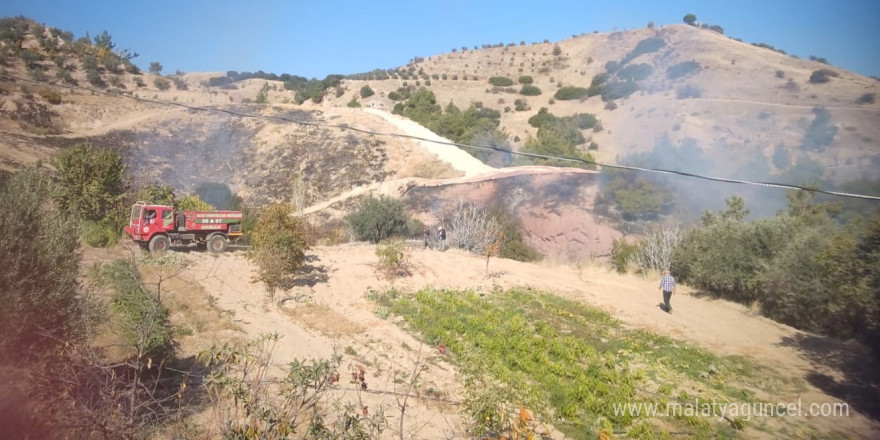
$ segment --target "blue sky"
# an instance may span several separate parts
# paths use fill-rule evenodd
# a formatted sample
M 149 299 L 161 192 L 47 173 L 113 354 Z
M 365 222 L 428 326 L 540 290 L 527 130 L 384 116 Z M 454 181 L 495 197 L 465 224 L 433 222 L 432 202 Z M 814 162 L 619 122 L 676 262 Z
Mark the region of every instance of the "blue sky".
M 404 65 L 415 56 L 429 56 L 465 46 L 561 40 L 582 32 L 604 32 L 642 27 L 652 20 L 656 25 L 680 23 L 685 13 L 694 13 L 701 22 L 723 26 L 727 35 L 749 42 L 763 42 L 804 58 L 814 55 L 827 58 L 832 64 L 866 75 L 880 76 L 880 0 L 665 1 L 515 1 L 468 1 L 462 0 L 404 1 L 294 1 L 158 0 L 135 2 L 117 1 L 6 0 L 0 3 L 0 16 L 24 15 L 39 22 L 73 32 L 77 37 L 109 31 L 118 48 L 127 48 L 141 55 L 133 61 L 144 69 L 154 60 L 164 65 L 163 73 L 202 71 L 262 71 L 321 78 L 332 73 L 348 74 Z

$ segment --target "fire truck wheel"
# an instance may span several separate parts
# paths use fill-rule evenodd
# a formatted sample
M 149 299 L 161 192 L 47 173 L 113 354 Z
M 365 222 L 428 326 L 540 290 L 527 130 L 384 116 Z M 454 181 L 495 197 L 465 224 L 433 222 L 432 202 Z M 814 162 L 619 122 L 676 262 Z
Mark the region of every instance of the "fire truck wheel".
M 216 235 L 211 237 L 208 241 L 208 248 L 211 252 L 218 253 L 224 252 L 227 246 L 227 242 L 226 238 L 221 235 Z
M 170 243 L 167 237 L 163 235 L 155 235 L 150 241 L 148 248 L 150 252 L 157 252 L 166 251 L 169 247 Z

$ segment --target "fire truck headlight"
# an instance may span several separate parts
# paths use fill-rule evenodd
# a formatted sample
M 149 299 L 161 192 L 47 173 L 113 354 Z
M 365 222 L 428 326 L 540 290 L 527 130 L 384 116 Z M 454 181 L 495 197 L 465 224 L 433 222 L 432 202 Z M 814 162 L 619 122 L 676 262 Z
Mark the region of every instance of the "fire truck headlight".
M 149 228 L 148 227 L 144 227 L 143 230 L 144 233 L 148 232 Z

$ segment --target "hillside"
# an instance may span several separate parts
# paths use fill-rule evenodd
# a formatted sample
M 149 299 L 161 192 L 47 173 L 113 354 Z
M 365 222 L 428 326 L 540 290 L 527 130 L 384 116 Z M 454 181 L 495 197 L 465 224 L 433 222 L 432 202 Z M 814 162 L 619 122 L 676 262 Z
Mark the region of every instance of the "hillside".
M 749 214 L 767 216 L 786 206 L 785 192 L 615 171 L 607 167 L 562 167 L 509 154 L 574 142 L 571 152 L 582 158 L 749 179 L 880 190 L 880 82 L 816 61 L 803 60 L 684 24 L 578 36 L 563 41 L 475 47 L 415 59 L 404 67 L 316 80 L 261 72 L 141 72 L 127 51 L 116 51 L 107 33 L 90 40 L 19 17 L 0 21 L 0 172 L 9 214 L 31 210 L 7 222 L 15 231 L 4 250 L 14 262 L 31 248 L 31 231 L 53 227 L 116 231 L 113 221 L 128 222 L 117 201 L 103 218 L 38 217 L 52 212 L 49 176 L 23 171 L 42 192 L 8 191 L 5 176 L 32 166 L 53 172 L 52 155 L 79 143 L 120 152 L 133 188 L 118 198 L 133 198 L 146 185 L 169 185 L 178 196 L 194 193 L 202 184 L 219 184 L 240 197 L 248 216 L 275 202 L 292 202 L 306 217 L 297 238 L 311 245 L 294 280 L 269 294 L 254 279 L 256 267 L 240 242 L 223 255 L 186 250 L 149 257 L 130 243 L 96 249 L 54 233 L 39 244 L 68 247 L 64 257 L 75 260 L 70 292 L 78 300 L 103 301 L 112 316 L 97 324 L 95 366 L 129 356 L 140 371 L 161 371 L 149 356 L 127 354 L 117 340 L 121 291 L 146 293 L 153 311 L 169 308 L 168 340 L 181 382 L 161 387 L 178 406 L 180 427 L 155 418 L 176 439 L 175 429 L 209 437 L 218 426 L 201 395 L 209 386 L 197 356 L 211 344 L 224 345 L 275 332 L 282 337 L 267 370 L 276 375 L 293 359 L 342 357 L 333 385 L 326 390 L 342 426 L 386 417 L 398 425 L 374 437 L 453 438 L 477 435 L 467 423 L 517 417 L 470 400 L 476 391 L 506 393 L 507 402 L 537 402 L 534 411 L 551 439 L 595 439 L 595 432 L 644 438 L 673 435 L 713 438 L 873 438 L 880 432 L 876 358 L 866 344 L 877 329 L 876 261 L 880 222 L 843 224 L 834 207 L 796 192 L 789 211 L 767 222 L 743 220 Z M 452 211 L 464 201 L 507 215 L 525 243 L 544 257 L 530 264 L 453 249 L 437 252 L 411 240 L 398 242 L 404 252 L 394 273 L 380 271 L 378 246 L 359 242 L 347 217 L 369 196 L 391 196 L 403 202 L 410 240 L 425 226 L 449 225 Z M 806 402 L 848 409 L 847 417 L 635 417 L 611 415 L 610 405 L 618 401 L 669 403 L 695 399 L 747 404 Z M 655 271 L 633 272 L 636 255 L 663 226 L 682 234 L 664 250 L 690 252 L 689 276 L 704 287 L 681 286 L 674 299 L 675 313 L 662 313 Z M 722 208 L 733 193 L 745 195 L 692 229 L 685 247 L 682 230 L 704 210 Z M 483 163 L 464 145 L 462 139 L 499 148 Z M 118 375 L 111 365 L 98 375 L 110 389 Z M 12 272 L 29 283 L 38 278 L 16 263 Z M 119 422 L 124 407 L 110 405 L 103 414 Z M 532 414 L 520 406 L 518 420 L 526 425 Z M 10 284 L 9 290 L 27 299 L 29 290 Z M 138 393 L 139 373 L 133 374 L 132 403 Z M 781 324 L 846 338 L 845 342 Z M 318 390 L 328 384 L 317 380 L 302 388 Z

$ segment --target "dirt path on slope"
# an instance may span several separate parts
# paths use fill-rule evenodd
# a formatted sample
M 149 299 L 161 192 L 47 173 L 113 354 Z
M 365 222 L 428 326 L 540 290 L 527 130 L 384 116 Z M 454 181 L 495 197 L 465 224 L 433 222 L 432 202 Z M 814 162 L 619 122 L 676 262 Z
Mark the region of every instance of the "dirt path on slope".
M 426 360 L 428 368 L 420 388 L 423 397 L 428 389 L 439 391 L 442 400 L 417 399 L 406 418 L 417 438 L 443 438 L 452 433 L 462 434 L 455 406 L 441 400 L 461 401 L 461 389 L 454 370 L 433 348 L 423 346 L 419 355 L 420 343 L 390 320 L 377 317 L 376 305 L 365 296 L 370 289 L 384 290 L 391 286 L 376 276 L 374 246 L 355 244 L 332 247 L 317 247 L 311 251 L 310 272 L 297 287 L 269 301 L 262 287 L 249 282 L 253 270 L 240 252 L 220 255 L 189 253 L 193 263 L 188 271 L 216 298 L 221 308 L 231 310 L 239 324 L 252 336 L 273 330 L 285 335 L 275 354 L 280 365 L 296 357 L 329 357 L 334 351 L 351 353 L 343 360 L 342 369 L 366 366 L 371 390 L 400 391 L 401 385 L 393 380 L 393 371 L 410 370 L 418 357 Z M 619 275 L 601 267 L 573 268 L 491 259 L 489 268 L 494 277 L 486 277 L 484 259 L 457 251 L 437 252 L 415 248 L 412 252 L 414 275 L 394 282 L 397 289 L 415 290 L 430 286 L 490 290 L 496 287 L 530 286 L 551 291 L 601 307 L 629 325 L 697 344 L 721 355 L 742 355 L 787 377 L 805 378 L 805 392 L 783 398 L 792 401 L 841 403 L 840 399 L 810 384 L 809 375 L 822 374 L 843 382 L 842 372 L 811 359 L 797 342 L 810 336 L 754 314 L 743 306 L 725 301 L 697 298 L 686 286 L 673 298 L 674 314 L 663 313 L 658 306 L 661 299 L 654 280 Z M 809 419 L 813 425 L 859 437 L 880 436 L 880 424 L 852 409 L 850 417 Z M 386 414 L 393 413 L 397 402 L 390 394 L 360 396 L 373 407 L 386 406 Z M 352 399 L 358 398 L 352 387 L 342 393 Z
M 466 177 L 484 173 L 491 172 L 494 168 L 484 164 L 469 153 L 454 146 L 419 140 L 413 140 L 426 149 L 437 155 L 440 159 L 449 163 L 455 168 L 465 173 Z M 388 112 L 370 108 L 367 108 L 363 111 L 378 116 L 395 126 L 407 136 L 422 138 L 447 143 L 451 141 L 436 134 L 416 122 Z

